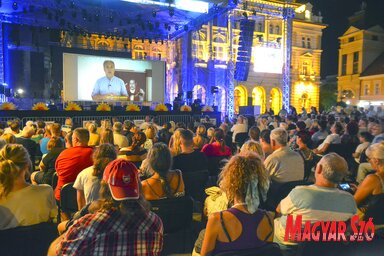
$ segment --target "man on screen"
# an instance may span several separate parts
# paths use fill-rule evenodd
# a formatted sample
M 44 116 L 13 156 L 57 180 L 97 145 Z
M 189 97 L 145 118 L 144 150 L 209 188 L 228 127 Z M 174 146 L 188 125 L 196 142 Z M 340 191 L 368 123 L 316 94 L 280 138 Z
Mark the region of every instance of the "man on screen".
M 131 79 L 129 83 L 128 97 L 130 101 L 144 101 L 144 97 L 145 93 L 144 90 L 138 87 L 137 84 L 135 80 Z
M 96 82 L 91 95 L 93 100 L 97 100 L 104 99 L 108 98 L 108 96 L 128 96 L 124 81 L 118 77 L 114 76 L 115 72 L 115 66 L 114 62 L 110 60 L 106 60 L 103 64 L 106 76 L 99 79 Z

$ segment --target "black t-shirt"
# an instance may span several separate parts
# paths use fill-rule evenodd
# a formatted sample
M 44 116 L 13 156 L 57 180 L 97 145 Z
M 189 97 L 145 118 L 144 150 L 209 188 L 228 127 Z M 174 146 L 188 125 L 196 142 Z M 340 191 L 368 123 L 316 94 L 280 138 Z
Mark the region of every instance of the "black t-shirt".
M 43 164 L 44 164 L 46 171 L 55 170 L 55 164 L 56 160 L 60 154 L 65 148 L 53 148 L 52 150 L 48 152 L 46 156 L 42 159 Z
M 196 171 L 207 170 L 208 168 L 208 162 L 206 157 L 204 153 L 197 150 L 193 152 L 188 154 L 182 153 L 178 155 L 173 158 L 173 165 L 172 169 L 179 169 L 183 172 L 191 172 Z

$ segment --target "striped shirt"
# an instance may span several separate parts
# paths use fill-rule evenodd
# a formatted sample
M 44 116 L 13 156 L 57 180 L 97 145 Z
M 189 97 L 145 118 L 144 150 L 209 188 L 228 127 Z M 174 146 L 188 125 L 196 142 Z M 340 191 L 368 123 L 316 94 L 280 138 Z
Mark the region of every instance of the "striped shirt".
M 113 209 L 111 210 L 87 215 L 77 220 L 68 230 L 64 235 L 63 240 L 57 245 L 56 252 L 57 255 L 112 255 L 130 256 L 137 255 L 160 255 L 163 243 L 163 226 L 159 217 L 153 212 L 138 214 L 132 219 L 120 214 L 118 210 Z
M 309 186 L 298 186 L 291 191 L 287 197 L 280 202 L 280 208 L 283 216 L 279 219 L 275 219 L 275 235 L 279 243 L 288 244 L 295 244 L 288 242 L 284 242 L 287 215 L 292 214 L 295 221 L 297 215 L 302 215 L 302 222 L 303 226 L 306 221 L 311 221 L 311 223 L 318 221 L 343 221 L 347 220 L 357 213 L 357 207 L 353 197 L 350 193 L 335 188 L 321 187 L 314 185 Z

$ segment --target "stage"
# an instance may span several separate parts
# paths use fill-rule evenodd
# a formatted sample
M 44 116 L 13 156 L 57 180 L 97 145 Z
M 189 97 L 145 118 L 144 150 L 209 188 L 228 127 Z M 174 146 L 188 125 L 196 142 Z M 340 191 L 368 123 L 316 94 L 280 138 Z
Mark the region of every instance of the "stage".
M 105 111 L 55 111 L 49 110 L 45 111 L 25 110 L 9 110 L 5 111 L 0 111 L 0 121 L 6 121 L 16 119 L 20 119 L 23 126 L 25 125 L 28 120 L 36 121 L 37 120 L 41 120 L 49 122 L 57 122 L 63 125 L 66 118 L 71 117 L 76 127 L 83 126 L 84 122 L 89 121 L 97 121 L 98 123 L 103 119 L 108 119 L 117 118 L 121 123 L 125 120 L 139 121 L 144 120 L 147 115 L 159 117 L 158 118 L 161 125 L 165 122 L 173 121 L 176 122 L 184 122 L 186 125 L 196 119 L 200 119 L 209 116 L 210 118 L 215 120 L 216 124 L 219 124 L 221 119 L 221 112 L 190 112 L 170 111 L 166 112 L 160 111 L 145 111 L 131 112 L 119 110 Z

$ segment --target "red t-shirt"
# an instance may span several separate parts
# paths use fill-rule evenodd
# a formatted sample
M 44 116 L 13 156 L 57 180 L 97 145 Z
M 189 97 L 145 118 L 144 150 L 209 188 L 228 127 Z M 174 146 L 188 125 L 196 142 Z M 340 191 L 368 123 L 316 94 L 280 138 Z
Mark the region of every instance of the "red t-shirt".
M 92 157 L 93 149 L 92 147 L 77 146 L 65 150 L 59 155 L 56 161 L 55 166 L 56 171 L 58 176 L 58 182 L 55 191 L 55 198 L 60 201 L 60 188 L 67 183 L 75 181 L 78 174 L 84 169 L 93 165 Z
M 213 143 L 204 145 L 201 151 L 208 157 L 228 156 L 231 156 L 231 149 L 227 146 L 226 145 L 224 151 L 221 151 L 221 147 L 220 143 L 216 142 Z

